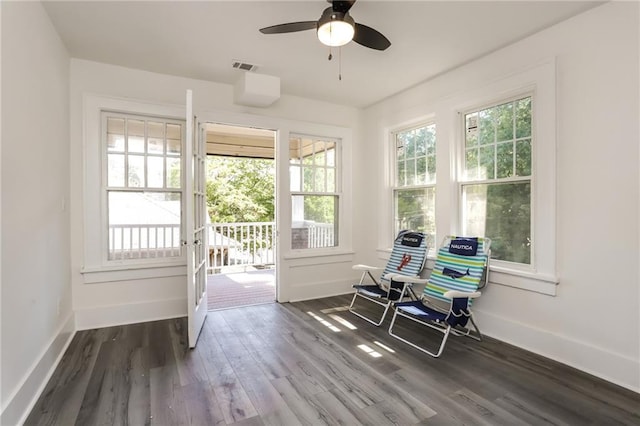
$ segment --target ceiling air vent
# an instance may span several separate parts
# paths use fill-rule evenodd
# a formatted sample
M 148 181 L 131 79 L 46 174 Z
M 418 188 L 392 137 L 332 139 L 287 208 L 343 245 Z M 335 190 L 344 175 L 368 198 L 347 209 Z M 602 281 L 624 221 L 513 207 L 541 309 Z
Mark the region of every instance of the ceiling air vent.
M 252 64 L 235 60 L 231 63 L 233 68 L 247 71 L 254 71 L 259 67 L 256 65 Z

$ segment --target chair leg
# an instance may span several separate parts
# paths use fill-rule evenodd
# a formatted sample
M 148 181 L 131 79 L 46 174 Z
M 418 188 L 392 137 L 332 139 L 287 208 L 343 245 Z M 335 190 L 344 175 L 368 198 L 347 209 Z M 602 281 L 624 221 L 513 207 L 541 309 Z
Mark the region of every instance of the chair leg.
M 397 309 L 394 312 L 388 332 L 390 335 L 415 348 L 433 357 L 438 358 L 442 353 L 444 349 L 446 342 L 451 331 L 451 328 L 448 324 L 445 329 L 440 329 L 419 321 L 415 320 L 415 319 L 403 314 Z M 403 338 L 398 335 L 393 333 L 393 327 L 395 323 L 396 319 L 398 315 L 405 317 L 421 324 L 426 325 L 444 334 L 441 342 L 437 352 L 432 352 L 414 343 Z
M 464 328 L 464 330 L 452 328 L 452 334 L 459 336 L 468 337 L 478 341 L 482 341 L 482 335 L 477 325 L 474 320 L 472 314 L 469 319 L 473 327 L 473 330 L 467 327 Z
M 387 303 L 384 311 L 379 321 L 377 322 L 359 313 L 353 308 L 356 300 L 359 294 L 356 292 L 349 307 L 349 311 L 355 315 L 376 326 L 380 326 L 384 320 L 391 304 L 391 302 Z M 385 304 L 360 296 L 364 299 L 372 302 L 381 306 L 385 306 Z

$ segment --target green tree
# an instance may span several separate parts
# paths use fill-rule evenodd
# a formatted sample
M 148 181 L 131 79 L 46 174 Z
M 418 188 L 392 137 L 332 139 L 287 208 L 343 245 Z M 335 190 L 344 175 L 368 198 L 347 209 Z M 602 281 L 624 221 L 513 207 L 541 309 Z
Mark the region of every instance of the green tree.
M 531 263 L 531 183 L 526 180 L 518 182 L 505 182 L 501 179 L 531 176 L 531 97 L 518 100 L 488 108 L 473 114 L 477 114 L 479 126 L 478 132 L 467 132 L 466 145 L 467 168 L 471 170 L 471 175 L 495 181 L 488 184 L 469 187 L 466 200 L 476 199 L 476 205 L 484 205 L 484 211 L 478 217 L 484 217 L 484 234 L 492 239 L 492 258 L 527 264 Z M 481 168 L 478 174 L 474 169 L 477 164 Z
M 209 156 L 207 160 L 207 180 L 206 191 L 208 212 L 213 223 L 254 222 L 274 222 L 275 215 L 274 196 L 275 192 L 274 179 L 274 161 L 266 159 L 255 159 Z

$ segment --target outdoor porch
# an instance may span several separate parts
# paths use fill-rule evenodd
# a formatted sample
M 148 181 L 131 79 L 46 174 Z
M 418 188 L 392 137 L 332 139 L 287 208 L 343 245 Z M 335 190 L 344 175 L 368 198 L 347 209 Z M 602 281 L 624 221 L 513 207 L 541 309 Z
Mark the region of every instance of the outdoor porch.
M 276 258 L 275 222 L 246 222 L 244 223 L 220 223 L 208 224 L 208 262 L 207 266 L 208 304 L 211 310 L 273 302 L 276 297 L 275 268 Z M 130 259 L 168 258 L 181 255 L 183 249 L 180 236 L 180 225 L 176 224 L 110 224 L 109 260 Z M 292 227 L 292 238 L 296 249 L 334 246 L 334 229 L 332 224 L 322 224 L 308 221 Z
M 232 307 L 254 305 L 274 302 L 276 297 L 275 274 L 275 267 L 264 268 L 248 267 L 241 270 L 231 268 L 224 272 L 216 274 L 209 274 L 207 277 L 208 305 L 209 310 L 215 310 L 224 309 Z

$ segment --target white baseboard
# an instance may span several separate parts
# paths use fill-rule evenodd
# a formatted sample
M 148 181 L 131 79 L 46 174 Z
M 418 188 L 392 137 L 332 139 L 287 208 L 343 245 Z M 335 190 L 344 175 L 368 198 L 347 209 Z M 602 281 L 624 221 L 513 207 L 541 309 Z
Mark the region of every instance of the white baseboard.
M 633 391 L 640 393 L 640 360 L 635 359 L 594 346 L 588 343 L 575 340 L 569 337 L 537 328 L 475 309 L 474 313 L 483 334 L 551 359 L 582 371 Z
M 76 326 L 78 330 L 83 330 L 138 323 L 187 316 L 187 301 L 185 297 L 179 299 L 170 299 L 120 305 L 102 306 L 89 308 L 85 308 L 76 310 Z
M 7 399 L 7 403 L 0 415 L 0 425 L 14 425 L 23 424 L 27 417 L 30 413 L 52 375 L 73 338 L 76 331 L 74 314 L 72 311 L 56 332 L 49 343 L 25 375 L 12 395 Z

